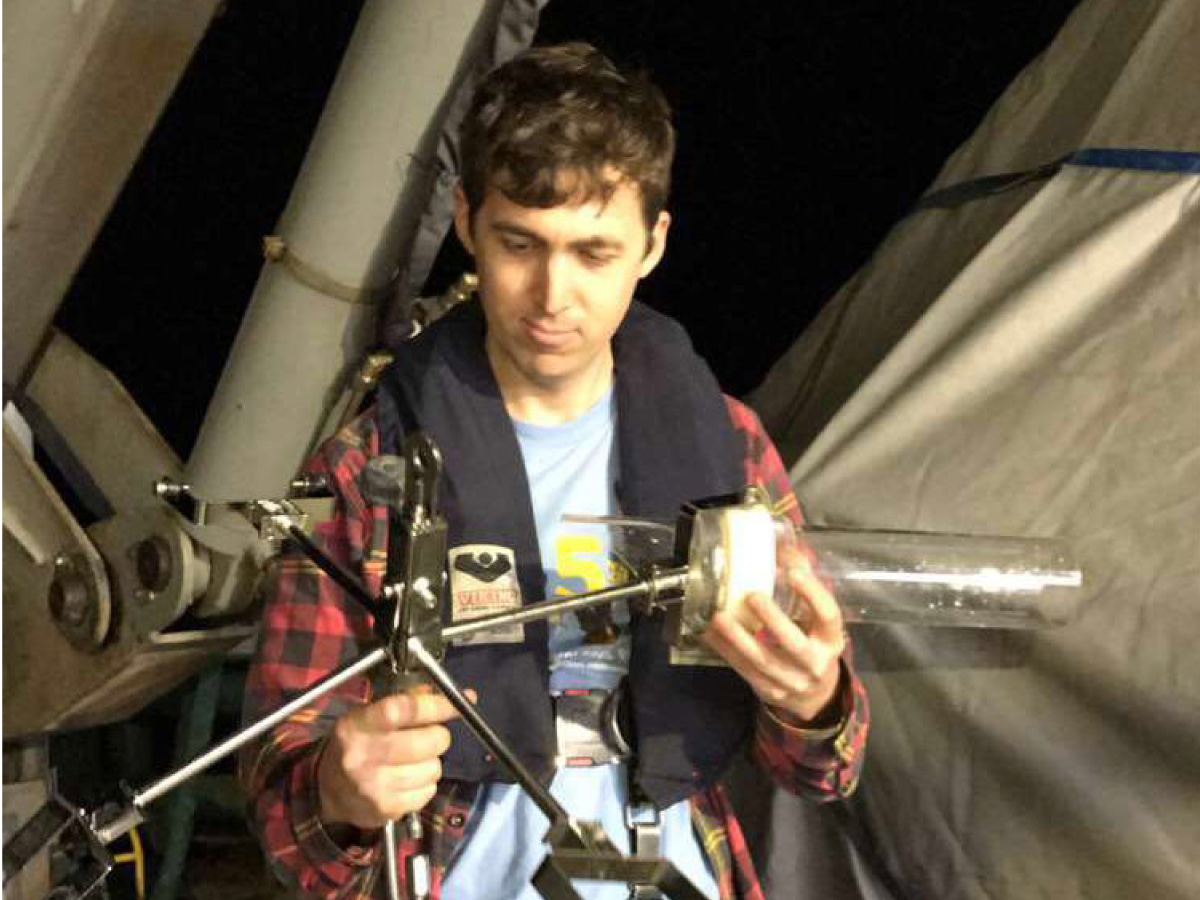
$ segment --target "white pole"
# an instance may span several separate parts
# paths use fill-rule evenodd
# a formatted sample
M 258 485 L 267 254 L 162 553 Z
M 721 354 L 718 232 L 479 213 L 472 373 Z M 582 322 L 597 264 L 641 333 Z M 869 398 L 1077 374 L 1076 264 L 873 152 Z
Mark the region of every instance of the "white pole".
M 487 0 L 367 0 L 289 202 L 276 230 L 301 268 L 317 272 L 342 285 L 374 289 L 387 285 L 436 181 L 435 151 L 443 101 L 452 93 L 479 40 L 491 40 L 500 3 Z M 286 262 L 266 263 L 184 475 L 195 496 L 205 500 L 235 500 L 286 496 L 289 482 L 309 452 L 339 391 L 341 375 L 355 367 L 373 338 L 379 305 L 341 299 L 305 283 Z

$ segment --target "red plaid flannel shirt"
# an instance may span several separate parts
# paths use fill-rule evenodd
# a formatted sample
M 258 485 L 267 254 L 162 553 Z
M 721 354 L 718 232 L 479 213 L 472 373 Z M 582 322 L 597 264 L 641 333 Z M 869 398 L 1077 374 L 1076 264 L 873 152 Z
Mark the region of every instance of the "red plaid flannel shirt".
M 303 897 L 360 899 L 387 896 L 378 855 L 378 835 L 354 831 L 331 834 L 318 818 L 316 764 L 332 723 L 350 707 L 371 699 L 367 678 L 351 680 L 309 708 L 292 716 L 241 754 L 239 775 L 251 801 L 253 820 L 278 876 Z M 301 557 L 287 556 L 276 564 L 262 623 L 259 647 L 245 690 L 246 721 L 265 715 L 336 669 L 357 659 L 374 641 L 368 617 L 330 579 Z M 854 790 L 861 767 L 868 726 L 868 702 L 861 683 L 846 666 L 841 699 L 844 718 L 832 734 L 819 736 L 786 726 L 761 707 L 755 731 L 753 752 L 778 786 L 820 802 L 844 798 Z M 315 539 L 331 556 L 360 575 L 371 593 L 378 594 L 386 565 L 387 513 L 384 507 L 366 505 L 356 484 L 360 471 L 379 448 L 374 418 L 365 414 L 325 444 L 310 463 L 309 471 L 327 476 L 337 499 L 334 519 L 317 527 Z M 711 861 L 722 900 L 760 900 L 763 896 L 745 838 L 720 784 L 692 797 L 693 824 Z M 755 414 L 737 400 L 726 398 L 732 422 L 744 439 L 746 482 L 766 487 L 779 511 L 800 522 L 800 512 L 781 460 Z M 474 787 L 444 780 L 435 799 L 422 812 L 434 883 L 433 898 L 438 900 L 443 875 L 465 833 L 474 797 Z M 401 838 L 399 869 L 404 872 L 403 857 L 419 848 Z

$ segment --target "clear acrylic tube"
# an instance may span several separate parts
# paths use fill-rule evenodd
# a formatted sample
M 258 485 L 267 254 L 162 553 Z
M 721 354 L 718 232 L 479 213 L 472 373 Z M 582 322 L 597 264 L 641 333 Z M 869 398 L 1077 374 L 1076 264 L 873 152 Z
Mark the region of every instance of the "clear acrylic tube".
M 1060 539 L 988 536 L 875 530 L 810 528 L 799 530 L 758 503 L 701 510 L 693 522 L 689 558 L 689 585 L 682 614 L 685 634 L 701 634 L 717 610 L 727 610 L 752 628 L 756 625 L 743 600 L 751 592 L 772 594 L 781 608 L 798 621 L 805 617 L 804 601 L 793 589 L 788 569 L 807 563 L 838 601 L 846 622 L 913 624 L 923 626 L 1010 628 L 1042 628 L 1063 625 L 1075 616 L 1083 578 L 1067 544 Z
M 804 603 L 791 586 L 787 569 L 806 560 L 839 602 L 845 622 L 993 628 L 1043 628 L 1064 625 L 1075 616 L 1081 598 L 1082 574 L 1067 542 L 1061 539 L 970 535 L 945 533 L 811 527 L 796 529 L 788 519 L 772 514 L 765 502 L 753 501 L 695 510 L 689 518 L 688 582 L 679 624 L 680 638 L 699 638 L 717 610 L 730 611 L 752 629 L 758 626 L 743 601 L 748 592 L 768 593 L 790 615 L 801 621 L 805 615 Z M 612 530 L 615 545 L 634 573 L 644 563 L 662 559 L 673 545 L 677 524 L 617 517 L 571 516 L 570 520 L 604 524 Z
M 809 553 L 815 573 L 832 590 L 847 622 L 901 623 L 928 626 L 1012 628 L 1040 628 L 1064 625 L 1075 616 L 1083 578 L 1066 543 L 1058 539 L 986 536 L 892 531 L 807 529 L 794 534 L 798 546 Z M 791 593 L 786 578 L 778 578 L 775 595 Z

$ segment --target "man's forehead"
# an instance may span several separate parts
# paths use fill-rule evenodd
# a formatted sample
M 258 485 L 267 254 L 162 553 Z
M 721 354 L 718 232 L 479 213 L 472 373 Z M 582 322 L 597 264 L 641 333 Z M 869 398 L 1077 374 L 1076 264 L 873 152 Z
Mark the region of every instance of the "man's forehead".
M 565 202 L 582 203 L 596 197 L 607 198 L 620 189 L 632 191 L 640 201 L 640 186 L 616 166 L 607 165 L 597 170 L 584 166 L 561 166 L 551 173 L 539 171 L 536 178 L 528 181 L 507 168 L 494 169 L 487 177 L 486 185 L 489 190 L 495 188 L 510 197 L 518 197 L 531 191 L 538 193 L 551 193 Z
M 642 203 L 641 186 L 616 167 L 608 166 L 600 171 L 578 167 L 561 167 L 553 173 L 541 173 L 533 179 L 523 178 L 506 169 L 496 170 L 489 175 L 485 188 L 485 197 L 493 192 L 498 192 L 511 202 L 521 205 L 542 208 L 557 206 L 577 207 L 596 206 L 600 215 L 613 199 L 620 196 L 640 208 Z
M 594 233 L 597 238 L 619 239 L 626 236 L 631 228 L 640 233 L 644 228 L 639 192 L 635 184 L 623 181 L 614 186 L 608 197 L 579 191 L 570 195 L 561 203 L 549 206 L 532 206 L 524 204 L 508 195 L 501 187 L 489 185 L 483 204 L 488 222 L 519 227 L 534 228 L 536 223 L 553 221 L 558 222 L 568 218 L 583 231 Z

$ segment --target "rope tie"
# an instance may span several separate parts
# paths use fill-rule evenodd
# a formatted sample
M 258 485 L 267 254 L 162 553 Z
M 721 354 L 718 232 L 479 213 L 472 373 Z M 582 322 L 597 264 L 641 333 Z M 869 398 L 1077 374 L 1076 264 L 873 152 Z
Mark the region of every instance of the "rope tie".
M 394 288 L 398 275 L 394 275 L 386 284 L 379 287 L 356 286 L 343 283 L 303 260 L 291 251 L 285 239 L 278 235 L 268 235 L 263 237 L 263 257 L 269 263 L 282 263 L 296 280 L 320 293 L 351 304 L 373 305 L 388 297 Z

